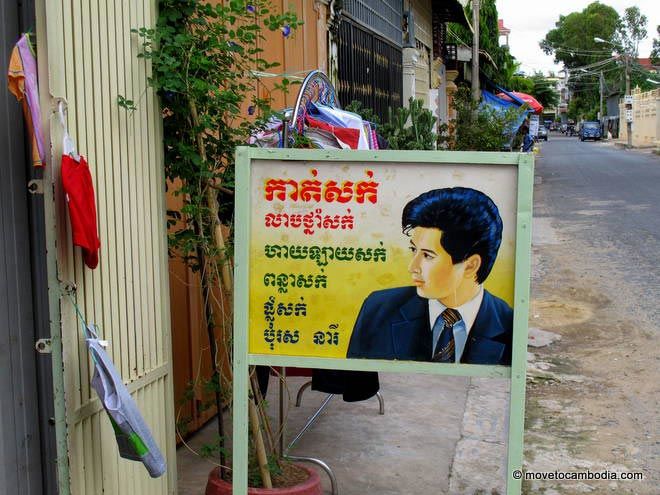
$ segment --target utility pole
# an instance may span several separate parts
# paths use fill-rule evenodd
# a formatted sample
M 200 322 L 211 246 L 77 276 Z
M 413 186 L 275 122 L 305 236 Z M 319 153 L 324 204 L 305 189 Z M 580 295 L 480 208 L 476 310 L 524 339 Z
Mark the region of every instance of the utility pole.
M 624 57 L 625 65 L 625 75 L 626 87 L 624 100 L 626 113 L 627 145 L 627 148 L 632 148 L 632 98 L 630 90 L 631 58 L 631 53 L 625 53 L 623 49 L 611 42 L 598 37 L 594 37 L 593 40 L 600 43 L 606 43 L 612 46 Z M 602 71 L 601 73 L 601 79 L 602 77 Z
M 626 70 L 625 76 L 626 84 L 626 100 L 631 100 L 630 81 L 630 54 L 625 54 Z M 627 147 L 632 149 L 632 119 L 628 118 L 628 115 L 626 115 L 627 142 Z M 630 103 L 626 103 L 625 108 L 632 113 L 632 102 Z
M 473 26 L 474 32 L 473 36 L 472 57 L 472 75 L 471 88 L 473 101 L 478 102 L 480 99 L 479 74 L 479 46 L 480 40 L 479 41 L 480 22 L 480 0 L 473 0 Z
M 603 111 L 603 95 L 604 89 L 603 72 L 601 69 L 600 74 L 600 79 L 599 77 L 600 86 L 600 97 L 599 114 L 599 118 L 601 122 L 601 126 L 602 125 L 604 116 Z

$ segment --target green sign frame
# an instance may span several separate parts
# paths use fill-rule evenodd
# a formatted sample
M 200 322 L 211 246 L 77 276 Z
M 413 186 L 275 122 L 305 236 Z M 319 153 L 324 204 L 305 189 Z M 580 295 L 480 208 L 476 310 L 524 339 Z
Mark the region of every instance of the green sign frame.
M 238 147 L 236 151 L 235 264 L 233 378 L 233 494 L 247 495 L 248 439 L 248 406 L 249 366 L 258 365 L 368 371 L 373 371 L 500 378 L 510 378 L 510 407 L 508 436 L 507 495 L 516 495 L 521 493 L 521 480 L 513 477 L 513 472 L 522 469 L 529 303 L 530 285 L 534 158 L 532 154 L 518 153 L 426 151 L 368 151 L 273 149 Z M 267 160 L 293 162 L 361 162 L 376 167 L 380 164 L 422 163 L 465 165 L 517 166 L 515 267 L 514 274 L 514 310 L 512 356 L 511 366 L 481 365 L 445 363 L 441 365 L 431 362 L 327 358 L 252 354 L 248 352 L 249 296 L 251 205 L 250 189 L 253 160 Z

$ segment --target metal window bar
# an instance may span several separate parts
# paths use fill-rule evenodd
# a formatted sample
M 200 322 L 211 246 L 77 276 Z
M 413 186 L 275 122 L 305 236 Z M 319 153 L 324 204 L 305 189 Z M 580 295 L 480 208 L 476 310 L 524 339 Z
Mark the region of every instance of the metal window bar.
M 364 107 L 373 109 L 383 123 L 387 121 L 389 108 L 396 108 L 402 104 L 402 52 L 400 47 L 396 46 L 347 18 L 343 17 L 340 25 L 338 37 L 339 52 L 338 75 L 339 82 L 338 91 L 340 100 L 345 102 L 360 101 Z
M 400 47 L 402 44 L 402 27 L 403 4 L 402 0 L 346 0 L 344 6 L 343 12 L 349 16 L 358 23 L 378 33 L 391 42 Z

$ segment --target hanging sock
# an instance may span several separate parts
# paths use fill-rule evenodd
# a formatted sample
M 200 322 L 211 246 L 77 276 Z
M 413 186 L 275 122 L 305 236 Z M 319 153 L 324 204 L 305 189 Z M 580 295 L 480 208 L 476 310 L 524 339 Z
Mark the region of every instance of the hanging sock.
M 22 104 L 24 116 L 32 148 L 32 162 L 35 167 L 44 166 L 46 151 L 41 124 L 41 115 L 39 103 L 36 61 L 33 55 L 27 34 L 23 34 L 12 50 L 8 71 L 8 89 Z

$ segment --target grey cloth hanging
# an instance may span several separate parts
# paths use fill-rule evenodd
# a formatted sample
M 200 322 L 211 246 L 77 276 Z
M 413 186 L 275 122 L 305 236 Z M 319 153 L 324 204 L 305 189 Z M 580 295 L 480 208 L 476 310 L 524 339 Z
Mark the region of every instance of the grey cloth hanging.
M 153 479 L 162 476 L 166 470 L 166 463 L 156 443 L 137 406 L 98 337 L 96 326 L 91 324 L 85 327 L 86 342 L 95 364 L 91 385 L 96 391 L 111 421 L 115 434 L 121 457 L 128 459 L 142 462 Z

